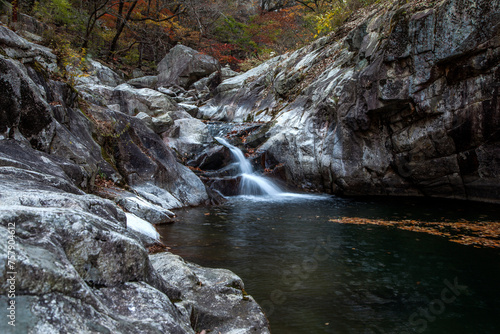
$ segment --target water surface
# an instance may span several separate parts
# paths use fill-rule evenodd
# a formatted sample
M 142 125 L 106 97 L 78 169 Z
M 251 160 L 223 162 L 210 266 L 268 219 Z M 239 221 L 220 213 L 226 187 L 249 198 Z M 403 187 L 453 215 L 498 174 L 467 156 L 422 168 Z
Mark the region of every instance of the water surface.
M 305 197 L 283 196 L 277 199 L 246 197 L 232 198 L 227 204 L 218 207 L 194 208 L 177 212 L 180 221 L 175 224 L 161 227 L 160 233 L 173 252 L 188 260 L 205 266 L 228 268 L 244 279 L 246 289 L 262 306 L 269 318 L 272 333 L 498 333 L 500 328 L 500 252 L 452 243 L 440 237 L 384 227 L 332 223 L 328 219 L 346 216 L 395 220 L 410 219 L 437 221 L 445 219 L 491 220 L 500 221 L 500 212 L 498 206 L 432 200 L 402 199 L 341 199 L 333 197 Z

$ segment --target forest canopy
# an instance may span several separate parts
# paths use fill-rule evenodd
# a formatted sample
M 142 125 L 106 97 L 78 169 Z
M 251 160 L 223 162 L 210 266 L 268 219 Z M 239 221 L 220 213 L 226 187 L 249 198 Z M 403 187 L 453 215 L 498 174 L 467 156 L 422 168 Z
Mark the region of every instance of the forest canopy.
M 57 48 L 63 45 L 82 55 L 100 58 L 123 68 L 139 68 L 152 69 L 173 46 L 180 43 L 215 57 L 224 65 L 229 65 L 236 70 L 246 70 L 275 55 L 296 49 L 334 30 L 355 10 L 379 1 L 373 0 L 211 0 L 12 0 L 0 0 L 0 10 L 12 17 L 15 10 L 33 16 L 49 25 L 50 29 L 46 30 L 43 37 L 47 45 Z

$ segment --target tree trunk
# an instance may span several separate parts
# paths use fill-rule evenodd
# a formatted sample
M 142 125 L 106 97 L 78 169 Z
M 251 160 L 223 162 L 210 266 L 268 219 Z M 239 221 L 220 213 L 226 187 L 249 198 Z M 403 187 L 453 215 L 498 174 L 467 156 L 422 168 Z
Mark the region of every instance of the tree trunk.
M 12 3 L 12 23 L 16 23 L 18 20 L 18 0 L 13 0 Z
M 111 59 L 114 55 L 115 54 L 119 38 L 123 31 L 126 25 L 126 24 L 130 19 L 131 15 L 137 4 L 138 0 L 134 0 L 131 4 L 130 8 L 128 10 L 127 14 L 124 19 L 123 15 L 124 2 L 125 1 L 121 0 L 119 6 L 119 11 L 117 19 L 117 22 L 116 33 L 111 43 L 110 48 L 108 55 L 108 59 Z

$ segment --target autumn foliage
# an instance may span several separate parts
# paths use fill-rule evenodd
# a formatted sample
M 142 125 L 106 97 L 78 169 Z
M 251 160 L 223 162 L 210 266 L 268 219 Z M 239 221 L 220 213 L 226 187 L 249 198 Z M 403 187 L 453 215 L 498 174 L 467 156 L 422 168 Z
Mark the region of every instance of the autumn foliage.
M 49 39 L 63 31 L 75 49 L 86 49 L 89 55 L 107 60 L 124 69 L 142 67 L 153 70 L 155 66 L 174 45 L 181 43 L 216 57 L 223 65 L 228 64 L 234 69 L 247 68 L 274 55 L 283 53 L 305 45 L 318 36 L 325 34 L 334 29 L 336 24 L 358 7 L 375 2 L 374 0 L 321 0 L 283 1 L 283 7 L 266 12 L 258 6 L 259 1 L 244 0 L 40 0 L 26 3 L 21 10 L 51 24 L 55 30 L 47 33 Z

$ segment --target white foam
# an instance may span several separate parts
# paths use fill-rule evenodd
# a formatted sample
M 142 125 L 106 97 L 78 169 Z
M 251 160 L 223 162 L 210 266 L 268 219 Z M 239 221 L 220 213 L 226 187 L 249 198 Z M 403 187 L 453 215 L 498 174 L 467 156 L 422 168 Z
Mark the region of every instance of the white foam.
M 273 202 L 277 203 L 290 202 L 313 201 L 330 200 L 331 196 L 323 194 L 307 194 L 297 193 L 283 192 L 276 195 L 258 195 L 260 196 L 254 195 L 240 195 L 236 196 L 237 201 L 239 199 L 246 201 L 259 202 L 267 202 L 265 203 Z
M 266 195 L 275 196 L 282 193 L 281 189 L 271 181 L 265 178 L 255 174 L 251 165 L 250 161 L 246 159 L 242 151 L 238 148 L 232 145 L 226 140 L 224 138 L 214 137 L 217 141 L 229 149 L 238 163 L 242 180 L 240 186 L 240 193 L 248 195 Z

